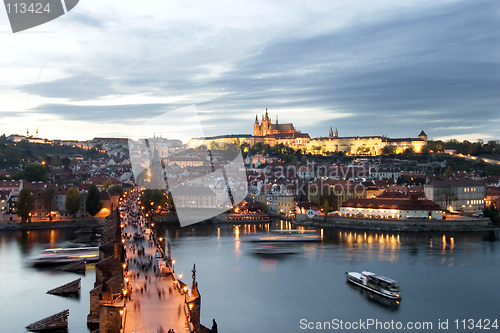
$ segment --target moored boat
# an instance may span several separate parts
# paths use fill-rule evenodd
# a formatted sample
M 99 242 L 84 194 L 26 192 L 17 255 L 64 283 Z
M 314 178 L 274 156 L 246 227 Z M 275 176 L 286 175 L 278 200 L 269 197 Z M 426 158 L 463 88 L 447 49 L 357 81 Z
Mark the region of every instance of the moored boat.
M 363 288 L 369 290 L 374 293 L 388 298 L 397 300 L 401 299 L 400 289 L 396 281 L 383 276 L 379 276 L 371 272 L 364 271 L 360 273 L 356 272 L 346 272 L 346 277 L 349 282 L 353 284 Z
M 55 264 L 68 263 L 78 261 L 84 259 L 88 262 L 95 262 L 99 261 L 99 247 L 82 247 L 80 248 L 63 248 L 47 249 L 41 252 L 40 254 L 28 257 L 26 260 L 27 263 L 34 265 L 44 265 Z

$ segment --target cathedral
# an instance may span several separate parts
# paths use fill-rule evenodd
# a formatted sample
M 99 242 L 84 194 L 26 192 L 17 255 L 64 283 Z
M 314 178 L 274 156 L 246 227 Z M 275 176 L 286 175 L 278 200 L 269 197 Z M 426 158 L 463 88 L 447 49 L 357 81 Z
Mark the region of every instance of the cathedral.
M 271 123 L 271 119 L 269 118 L 267 109 L 266 107 L 266 111 L 265 115 L 262 115 L 262 121 L 259 125 L 257 114 L 255 119 L 253 136 L 256 137 L 270 135 L 292 133 L 297 133 L 292 123 L 278 124 L 278 116 L 276 116 L 276 123 L 274 124 Z

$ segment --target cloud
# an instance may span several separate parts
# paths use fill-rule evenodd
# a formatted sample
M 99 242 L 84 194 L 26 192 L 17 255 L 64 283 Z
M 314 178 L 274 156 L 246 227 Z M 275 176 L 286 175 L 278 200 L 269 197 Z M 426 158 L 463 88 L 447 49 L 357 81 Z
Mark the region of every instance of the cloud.
M 95 13 L 92 14 L 84 11 L 79 9 L 78 11 L 70 11 L 68 19 L 70 19 L 72 23 L 76 23 L 94 28 L 102 28 L 105 26 L 105 22 L 95 15 Z
M 126 124 L 133 124 L 147 120 L 172 108 L 170 105 L 164 104 L 119 105 L 87 106 L 64 104 L 44 104 L 28 111 L 34 113 L 38 113 L 55 116 L 60 119 L 64 119 L 74 121 L 89 121 L 97 123 L 109 123 L 125 125 Z
M 68 77 L 48 82 L 42 82 L 29 84 L 18 87 L 19 90 L 26 93 L 45 97 L 75 100 L 83 100 L 94 99 L 106 96 L 122 94 L 112 87 L 113 82 L 112 80 L 96 76 L 83 74 L 79 74 Z
M 312 136 L 326 135 L 330 125 L 337 126 L 341 135 L 387 135 L 395 137 L 415 136 L 424 128 L 429 136 L 465 135 L 472 131 L 491 135 L 495 132 L 487 122 L 498 117 L 500 77 L 500 36 L 498 32 L 498 1 L 473 1 L 458 1 L 435 3 L 416 2 L 407 8 L 398 7 L 363 15 L 363 19 L 352 18 L 337 26 L 327 26 L 327 12 L 306 10 L 303 19 L 294 26 L 265 31 L 266 25 L 226 26 L 206 21 L 137 16 L 112 39 L 107 35 L 94 49 L 89 43 L 91 57 L 87 57 L 81 67 L 89 67 L 88 75 L 82 71 L 66 70 L 66 78 L 18 87 L 24 93 L 53 98 L 53 102 L 33 108 L 30 112 L 47 112 L 71 119 L 82 119 L 86 113 L 103 122 L 132 122 L 141 117 L 153 117 L 164 109 L 173 109 L 196 103 L 198 110 L 212 112 L 210 116 L 201 117 L 209 135 L 252 132 L 255 113 L 263 113 L 266 105 L 272 115 L 279 113 L 280 122 L 293 122 Z M 161 104 L 98 106 L 103 100 L 131 94 L 145 94 L 153 98 L 171 98 L 174 102 Z M 111 29 L 128 20 L 118 18 L 106 26 Z M 89 106 L 71 106 L 67 101 L 85 101 Z M 291 4 L 287 13 L 298 13 L 300 6 Z M 86 19 L 90 26 L 99 24 Z M 314 22 L 314 28 L 306 28 Z

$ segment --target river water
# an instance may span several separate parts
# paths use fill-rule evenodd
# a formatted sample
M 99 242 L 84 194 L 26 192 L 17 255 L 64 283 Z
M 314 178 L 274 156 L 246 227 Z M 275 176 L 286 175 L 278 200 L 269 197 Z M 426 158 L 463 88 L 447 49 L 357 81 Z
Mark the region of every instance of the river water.
M 196 263 L 196 277 L 202 297 L 202 323 L 210 328 L 214 317 L 220 332 L 298 332 L 311 331 L 303 328 L 319 325 L 323 328 L 336 327 L 330 323 L 353 325 L 375 323 L 365 331 L 374 331 L 376 321 L 387 328 L 394 321 L 389 331 L 398 331 L 396 323 L 423 327 L 418 331 L 438 331 L 438 324 L 448 323 L 448 331 L 484 332 L 486 323 L 490 330 L 496 331 L 494 323 L 500 326 L 500 245 L 498 231 L 473 233 L 388 233 L 369 231 L 334 229 L 316 229 L 323 234 L 323 242 L 301 245 L 299 254 L 274 257 L 253 255 L 248 251 L 252 244 L 243 241 L 250 234 L 276 229 L 295 229 L 291 223 L 277 220 L 269 225 L 201 225 L 183 228 L 172 226 L 164 228 L 162 233 L 171 242 L 176 273 L 182 273 L 184 282 L 191 285 L 191 270 Z M 73 230 L 38 230 L 30 231 L 0 232 L 0 280 L 2 301 L 0 305 L 0 332 L 26 332 L 25 326 L 44 317 L 65 309 L 70 309 L 69 333 L 87 332 L 86 317 L 89 311 L 89 293 L 95 280 L 95 271 L 90 265 L 85 276 L 56 271 L 52 268 L 40 269 L 24 265 L 23 258 L 49 247 L 63 247 L 71 245 L 70 241 L 82 236 Z M 345 272 L 368 270 L 400 281 L 402 299 L 399 304 L 363 291 L 345 282 Z M 82 276 L 82 290 L 80 299 L 47 295 L 46 291 Z M 433 330 L 423 328 L 425 323 L 432 323 Z

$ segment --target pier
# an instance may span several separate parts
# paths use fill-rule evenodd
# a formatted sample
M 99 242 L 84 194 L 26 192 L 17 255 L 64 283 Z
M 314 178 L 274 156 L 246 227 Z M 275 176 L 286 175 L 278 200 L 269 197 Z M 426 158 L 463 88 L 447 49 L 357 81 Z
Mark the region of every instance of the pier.
M 68 328 L 68 323 L 69 309 L 68 309 L 35 322 L 27 326 L 26 329 L 33 332 L 49 331 L 60 330 L 64 330 Z
M 81 286 L 81 278 L 75 280 L 63 285 L 53 289 L 47 291 L 48 294 L 59 295 L 77 294 L 80 292 Z

